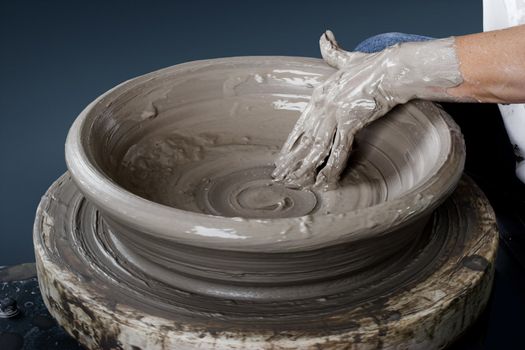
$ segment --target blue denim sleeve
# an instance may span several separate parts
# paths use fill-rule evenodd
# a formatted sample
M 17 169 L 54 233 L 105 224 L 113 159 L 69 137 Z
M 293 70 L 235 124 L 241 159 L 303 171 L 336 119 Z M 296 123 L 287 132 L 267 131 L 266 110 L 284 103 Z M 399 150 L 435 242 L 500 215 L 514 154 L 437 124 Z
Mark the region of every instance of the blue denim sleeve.
M 434 38 L 418 35 L 392 32 L 390 33 L 385 33 L 373 36 L 363 41 L 357 45 L 354 51 L 358 51 L 368 53 L 376 52 L 381 51 L 387 47 L 398 43 L 407 42 L 415 42 L 431 40 Z

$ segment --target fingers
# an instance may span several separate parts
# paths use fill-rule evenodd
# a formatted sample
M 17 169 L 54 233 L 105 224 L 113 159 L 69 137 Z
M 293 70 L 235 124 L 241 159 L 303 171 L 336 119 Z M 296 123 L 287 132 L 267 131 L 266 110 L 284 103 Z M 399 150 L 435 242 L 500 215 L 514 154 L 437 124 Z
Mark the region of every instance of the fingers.
M 298 123 L 294 126 L 294 127 L 292 131 L 289 135 L 287 139 L 281 149 L 280 154 L 280 155 L 290 153 L 297 144 L 300 138 L 303 136 L 304 132 L 303 125 Z
M 275 180 L 291 184 L 294 184 L 293 179 L 297 178 L 297 175 L 291 176 L 303 165 L 305 160 L 315 147 L 315 143 L 319 143 L 319 139 L 316 139 L 316 133 L 319 127 L 325 121 L 322 119 L 314 119 L 299 135 L 289 138 L 276 160 L 275 165 L 276 166 L 272 174 L 272 176 Z M 299 182 L 303 183 L 299 180 L 296 185 L 300 186 Z
M 385 102 L 381 103 L 380 100 L 369 101 L 369 105 L 360 112 L 362 113 L 357 113 L 355 108 L 350 112 L 342 108 L 336 112 L 337 130 L 331 152 L 324 168 L 319 171 L 314 187 L 320 188 L 324 190 L 328 190 L 336 187 L 340 177 L 346 166 L 350 152 L 351 152 L 355 134 L 360 130 L 383 115 L 388 112 L 389 108 Z
M 289 175 L 300 167 L 304 158 L 305 158 L 309 151 L 311 147 L 310 137 L 303 135 L 298 141 L 298 145 L 291 150 L 290 152 L 286 153 L 281 153 L 278 157 L 275 163 L 275 168 L 272 173 L 272 177 L 277 181 L 285 183 L 293 183 L 289 181 Z
M 288 137 L 281 150 L 279 154 L 285 154 L 291 151 L 292 149 L 297 143 L 300 137 L 304 134 L 305 126 L 306 122 L 311 111 L 313 107 L 313 103 L 309 103 L 302 113 Z
M 325 166 L 319 173 L 316 178 L 315 187 L 327 190 L 336 187 L 341 174 L 345 168 L 347 163 L 354 139 L 354 132 L 344 128 L 339 128 L 336 133 L 331 151 Z
M 291 173 L 301 166 L 302 161 L 307 154 L 313 142 L 313 138 L 317 129 L 322 122 L 321 112 L 312 112 L 315 108 L 315 96 L 313 96 L 309 103 L 297 121 L 292 131 L 283 146 L 275 162 L 275 168 L 271 175 L 275 180 L 283 182 L 288 176 Z M 319 118 L 311 118 L 311 114 L 319 116 Z
M 365 55 L 366 54 L 355 52 L 349 52 L 342 49 L 338 44 L 333 33 L 329 30 L 321 35 L 319 42 L 321 54 L 324 60 L 331 66 L 335 68 L 340 69 L 347 65 L 354 59 Z
M 300 164 L 296 166 L 296 170 L 289 172 L 285 180 L 287 183 L 295 186 L 302 187 L 313 185 L 315 180 L 317 168 L 322 164 L 328 155 L 332 146 L 333 138 L 336 128 L 336 123 L 334 118 L 325 118 L 321 126 L 316 130 L 313 138 L 313 142 L 308 148 L 306 156 L 300 160 Z

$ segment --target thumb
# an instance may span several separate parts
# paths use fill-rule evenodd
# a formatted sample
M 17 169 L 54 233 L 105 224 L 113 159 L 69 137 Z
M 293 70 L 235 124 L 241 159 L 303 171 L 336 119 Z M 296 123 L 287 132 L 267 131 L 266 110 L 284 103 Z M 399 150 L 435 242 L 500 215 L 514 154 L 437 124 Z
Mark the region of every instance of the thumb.
M 321 35 L 319 42 L 321 54 L 325 62 L 331 66 L 335 68 L 340 69 L 350 64 L 352 60 L 363 56 L 367 54 L 358 52 L 350 52 L 343 49 L 339 46 L 337 42 L 333 33 L 329 29 Z

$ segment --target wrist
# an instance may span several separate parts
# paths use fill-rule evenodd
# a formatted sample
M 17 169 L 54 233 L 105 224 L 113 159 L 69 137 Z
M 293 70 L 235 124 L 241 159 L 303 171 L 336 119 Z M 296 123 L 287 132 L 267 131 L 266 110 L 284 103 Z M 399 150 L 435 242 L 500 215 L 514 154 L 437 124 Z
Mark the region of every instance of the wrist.
M 415 98 L 435 100 L 450 100 L 455 98 L 448 94 L 446 90 L 460 85 L 463 81 L 459 67 L 459 61 L 457 56 L 453 37 L 442 39 L 420 42 L 409 42 L 396 45 L 387 49 L 383 64 L 387 73 L 384 80 L 386 88 L 399 103 L 403 103 Z

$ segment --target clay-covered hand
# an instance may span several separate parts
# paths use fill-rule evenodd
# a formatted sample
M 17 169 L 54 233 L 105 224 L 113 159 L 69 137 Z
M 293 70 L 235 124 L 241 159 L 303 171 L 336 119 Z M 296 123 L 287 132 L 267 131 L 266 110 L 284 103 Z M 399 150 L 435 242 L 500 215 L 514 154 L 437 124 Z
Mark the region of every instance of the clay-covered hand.
M 385 114 L 394 106 L 414 98 L 427 98 L 447 101 L 446 89 L 457 85 L 462 81 L 454 48 L 454 38 L 415 43 L 407 43 L 390 47 L 380 52 L 369 54 L 345 51 L 340 48 L 329 30 L 321 36 L 320 43 L 321 52 L 324 60 L 338 70 L 324 82 L 315 88 L 310 101 L 298 120 L 275 162 L 274 179 L 294 187 L 305 187 L 315 184 L 315 187 L 326 189 L 334 187 L 346 165 L 355 135 L 359 130 Z

